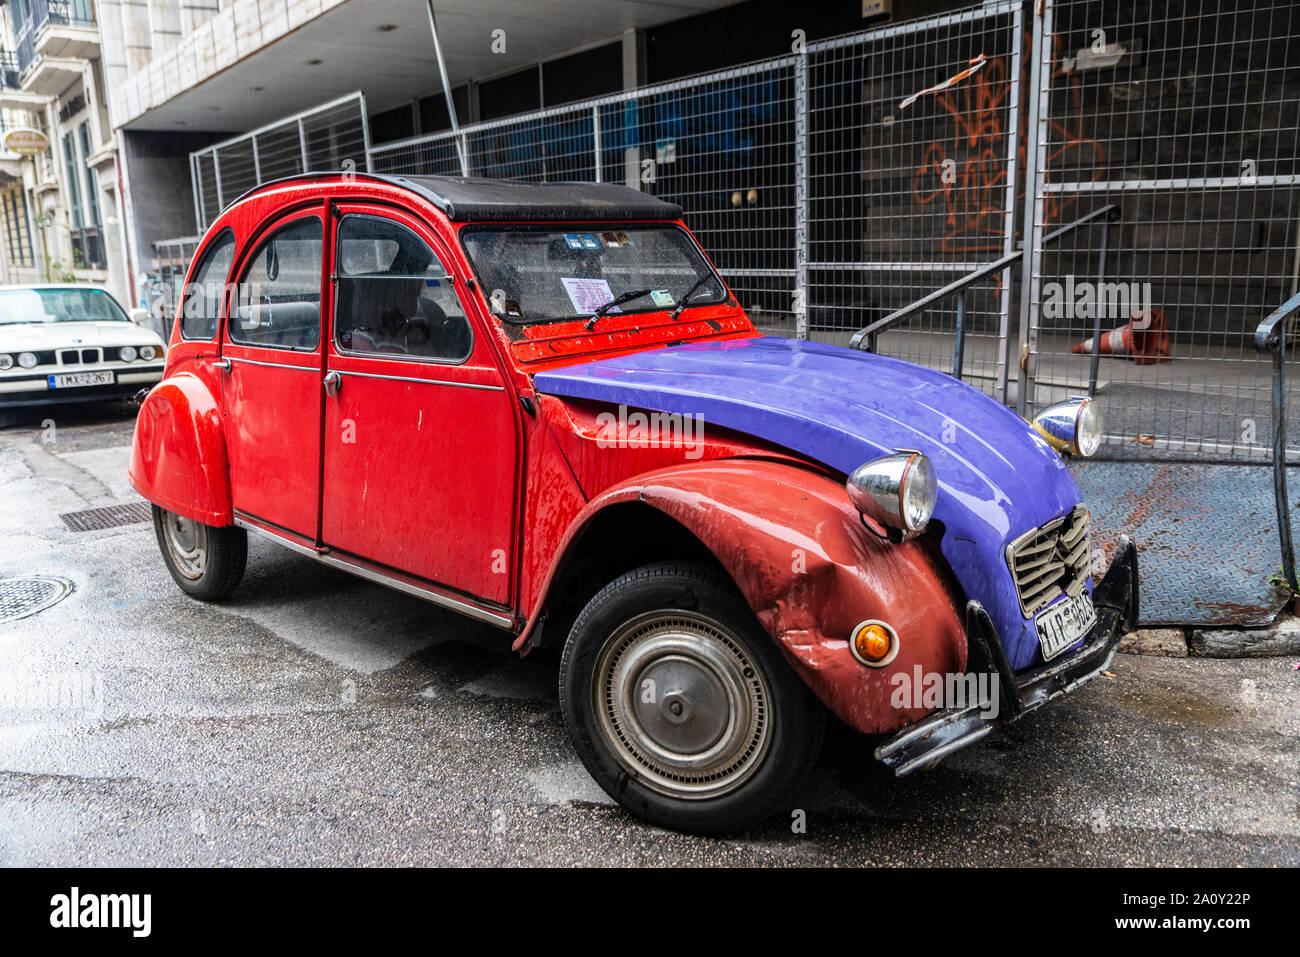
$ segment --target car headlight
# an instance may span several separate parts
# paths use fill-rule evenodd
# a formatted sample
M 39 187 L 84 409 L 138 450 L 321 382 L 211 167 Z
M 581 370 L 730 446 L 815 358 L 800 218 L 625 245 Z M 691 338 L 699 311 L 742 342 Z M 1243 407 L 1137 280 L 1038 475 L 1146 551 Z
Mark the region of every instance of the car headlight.
M 34 368 L 37 364 L 37 356 L 31 352 L 24 352 L 19 354 L 18 359 L 18 363 L 22 368 L 27 369 Z
M 156 358 L 158 354 L 158 351 L 156 347 L 151 345 L 144 345 L 139 350 L 139 355 L 142 360 L 146 361 L 150 361 Z
M 908 451 L 872 460 L 858 467 L 848 478 L 846 486 L 850 500 L 863 515 L 886 527 L 900 531 L 906 538 L 924 531 L 932 515 L 937 501 L 937 483 L 930 460 L 920 452 Z
M 10 370 L 14 364 L 13 356 L 6 354 L 0 354 L 0 371 Z
M 124 346 L 119 349 L 119 358 L 123 361 L 131 362 L 137 357 L 137 351 L 135 347 L 127 345 L 129 346 Z
M 1034 416 L 1032 426 L 1056 451 L 1067 454 L 1077 454 L 1087 457 L 1094 455 L 1100 446 L 1104 432 L 1103 419 L 1099 408 L 1093 400 L 1082 397 L 1074 397 L 1047 407 Z

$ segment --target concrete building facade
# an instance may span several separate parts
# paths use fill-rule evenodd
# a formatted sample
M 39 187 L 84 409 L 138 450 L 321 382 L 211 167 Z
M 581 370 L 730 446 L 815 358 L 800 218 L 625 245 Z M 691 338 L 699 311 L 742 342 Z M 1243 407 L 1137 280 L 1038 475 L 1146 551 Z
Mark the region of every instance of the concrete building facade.
M 99 25 L 92 0 L 12 0 L 4 6 L 0 24 L 6 49 L 0 55 L 0 115 L 6 131 L 23 128 L 39 131 L 48 145 L 33 156 L 0 155 L 0 279 L 10 282 L 57 281 L 88 281 L 104 284 L 126 303 L 132 300 L 115 139 L 110 121 Z

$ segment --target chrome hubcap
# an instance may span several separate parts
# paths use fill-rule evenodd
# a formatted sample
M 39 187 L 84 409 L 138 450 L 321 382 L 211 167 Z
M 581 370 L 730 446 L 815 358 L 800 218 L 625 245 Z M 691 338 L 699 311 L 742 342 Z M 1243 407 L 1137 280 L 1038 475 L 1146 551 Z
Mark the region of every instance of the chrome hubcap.
M 196 580 L 201 577 L 206 566 L 207 551 L 206 530 L 201 524 L 172 513 L 166 513 L 163 522 L 164 537 L 172 561 L 183 576 L 191 580 Z
M 695 613 L 664 610 L 643 615 L 627 623 L 607 641 L 598 657 L 593 690 L 593 705 L 609 745 L 625 768 L 650 788 L 673 797 L 696 799 L 715 797 L 735 789 L 758 768 L 769 742 L 771 723 L 768 686 L 760 670 L 726 628 L 710 618 Z

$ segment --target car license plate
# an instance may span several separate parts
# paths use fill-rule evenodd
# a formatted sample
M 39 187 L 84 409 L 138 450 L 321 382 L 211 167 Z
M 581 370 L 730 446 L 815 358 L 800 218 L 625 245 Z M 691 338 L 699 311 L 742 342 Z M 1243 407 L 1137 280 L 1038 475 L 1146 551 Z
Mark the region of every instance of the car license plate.
M 1096 609 L 1086 591 L 1073 598 L 1068 597 L 1052 606 L 1036 617 L 1035 622 L 1039 636 L 1043 659 L 1050 660 L 1088 634 L 1097 621 Z
M 48 379 L 48 385 L 50 389 L 63 388 L 70 388 L 114 384 L 115 380 L 113 371 L 101 371 L 97 372 L 70 373 L 66 374 L 49 374 Z

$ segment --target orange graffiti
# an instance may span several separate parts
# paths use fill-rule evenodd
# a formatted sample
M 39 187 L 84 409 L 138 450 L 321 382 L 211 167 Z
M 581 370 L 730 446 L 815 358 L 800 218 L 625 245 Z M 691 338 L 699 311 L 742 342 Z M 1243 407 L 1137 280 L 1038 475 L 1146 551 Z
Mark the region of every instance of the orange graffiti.
M 997 56 L 959 90 L 936 95 L 936 101 L 951 117 L 953 134 L 946 140 L 929 143 L 913 176 L 913 199 L 918 205 L 927 206 L 942 197 L 946 227 L 940 250 L 947 253 L 1002 252 L 1005 241 L 1006 138 L 1002 117 L 1012 91 L 1005 58 Z M 1071 154 L 1082 154 L 1075 165 L 1092 169 L 1093 181 L 1101 178 L 1105 159 L 1104 147 L 1085 135 L 1079 81 L 1064 65 L 1060 56 L 1061 39 L 1054 36 L 1052 78 L 1068 77 L 1069 126 L 1049 117 L 1049 148 L 1043 181 L 1048 181 L 1052 166 Z M 1018 202 L 1024 202 L 1028 117 L 1022 101 L 1017 142 Z M 1044 223 L 1056 222 L 1077 199 L 1050 194 L 1044 197 Z M 1029 92 L 1029 66 L 1027 56 L 1022 68 L 1021 90 Z M 1027 36 L 1024 49 L 1031 49 Z

